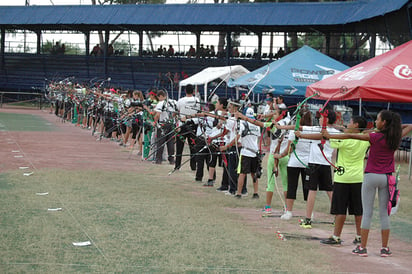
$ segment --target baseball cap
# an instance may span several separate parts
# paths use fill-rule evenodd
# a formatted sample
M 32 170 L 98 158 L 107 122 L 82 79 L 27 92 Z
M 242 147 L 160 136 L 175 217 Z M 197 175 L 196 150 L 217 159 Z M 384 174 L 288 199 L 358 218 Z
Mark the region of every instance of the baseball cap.
M 254 110 L 252 108 L 248 108 L 246 111 L 245 115 L 249 118 L 255 119 L 253 118 L 255 118 L 254 114 Z

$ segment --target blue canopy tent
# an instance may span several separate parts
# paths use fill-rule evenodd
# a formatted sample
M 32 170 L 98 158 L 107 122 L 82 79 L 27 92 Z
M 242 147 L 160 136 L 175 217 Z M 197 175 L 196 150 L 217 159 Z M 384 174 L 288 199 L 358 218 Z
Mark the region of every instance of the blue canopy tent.
M 236 79 L 228 82 L 228 87 L 246 87 L 250 90 L 252 87 L 254 93 L 272 93 L 276 95 L 284 95 L 305 96 L 306 87 L 311 84 L 326 78 L 349 68 L 349 67 L 308 46 L 303 47 L 267 65 L 255 70 Z

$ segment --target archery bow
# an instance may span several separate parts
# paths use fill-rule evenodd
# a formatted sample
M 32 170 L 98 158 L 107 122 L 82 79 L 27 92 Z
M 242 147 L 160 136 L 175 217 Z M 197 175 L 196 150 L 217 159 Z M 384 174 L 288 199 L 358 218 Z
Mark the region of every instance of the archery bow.
M 338 91 L 332 94 L 319 111 L 323 118 L 322 125 L 322 131 L 326 130 L 327 128 L 327 120 L 329 112 L 326 108 L 327 104 L 331 101 L 332 98 L 341 93 L 346 93 L 348 89 L 346 87 L 342 86 Z M 326 161 L 333 167 L 335 172 L 339 175 L 343 175 L 345 171 L 344 167 L 342 166 L 335 166 L 326 156 L 324 152 L 324 146 L 326 142 L 326 138 L 322 138 L 320 143 L 318 145 L 321 152 Z
M 314 94 L 304 99 L 297 107 L 294 113 L 295 116 L 296 114 L 296 119 L 295 126 L 294 130 L 295 132 L 299 130 L 301 115 L 300 110 L 305 103 L 310 99 L 319 95 L 318 93 L 314 93 Z M 308 168 L 307 164 L 304 163 L 298 156 L 296 152 L 296 146 L 299 140 L 299 139 L 296 135 L 295 138 L 292 143 L 291 146 L 292 151 L 298 161 L 306 168 Z
M 269 74 L 270 70 L 270 64 L 268 64 L 267 67 L 267 69 L 263 75 L 257 80 L 256 81 L 253 85 L 249 90 L 245 97 L 244 101 L 242 105 L 239 109 L 241 111 L 244 107 L 244 105 L 247 101 L 250 95 L 259 82 L 260 82 Z

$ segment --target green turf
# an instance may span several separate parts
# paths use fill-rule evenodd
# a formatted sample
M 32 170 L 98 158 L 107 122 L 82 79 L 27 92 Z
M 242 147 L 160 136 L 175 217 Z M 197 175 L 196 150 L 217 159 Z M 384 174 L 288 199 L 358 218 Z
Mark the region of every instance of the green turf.
M 56 130 L 56 127 L 52 125 L 47 121 L 37 116 L 33 115 L 25 114 L 3 113 L 0 112 L 0 131 L 6 131 L 4 130 L 13 131 L 51 131 Z
M 191 171 L 181 171 L 174 176 L 169 177 L 151 170 L 139 173 L 108 171 L 82 171 L 36 170 L 33 176 L 23 176 L 21 171 L 0 174 L 0 273 L 90 273 L 303 273 L 332 273 L 333 262 L 325 249 L 319 245 L 319 240 L 304 240 L 304 232 L 285 234 L 288 241 L 281 241 L 274 235 L 276 230 L 284 231 L 283 222 L 268 217 L 265 224 L 247 221 L 241 213 L 233 213 L 237 210 L 253 209 L 254 213 L 264 205 L 263 199 L 254 200 L 249 197 L 239 201 L 216 192 L 214 188 L 204 188 L 193 182 Z M 391 236 L 410 242 L 410 203 L 411 192 L 410 182 L 406 181 L 402 185 L 401 211 L 391 219 L 392 228 Z M 329 205 L 327 195 L 318 195 L 316 204 L 326 209 Z M 72 242 L 92 241 L 91 247 L 73 247 Z M 374 214 L 373 229 L 379 231 L 378 214 Z M 304 204 L 299 196 L 294 208 L 303 210 Z M 332 230 L 329 224 L 318 224 L 317 228 Z M 51 212 L 46 209 L 61 207 L 63 211 Z M 49 192 L 45 197 L 35 194 Z M 160 166 L 164 171 L 167 167 Z
M 238 201 L 224 196 L 212 189 L 200 187 L 191 181 L 172 181 L 136 173 L 98 172 L 38 171 L 33 176 L 25 177 L 17 172 L 5 175 L 0 180 L 6 180 L 9 187 L 0 191 L 0 268 L 7 272 L 67 273 L 71 272 L 130 273 L 298 273 L 304 268 L 307 273 L 330 272 L 325 254 L 317 254 L 318 262 L 314 265 L 310 256 L 296 259 L 295 254 L 304 254 L 319 243 L 277 240 L 271 228 L 265 233 L 257 232 L 255 225 L 245 223 L 242 216 L 223 210 L 229 207 L 256 207 L 259 202 L 249 199 Z M 87 247 L 74 247 L 71 242 L 92 240 L 93 244 Z M 63 211 L 49 212 L 47 208 L 63 207 Z M 34 193 L 49 191 L 48 196 L 38 196 Z

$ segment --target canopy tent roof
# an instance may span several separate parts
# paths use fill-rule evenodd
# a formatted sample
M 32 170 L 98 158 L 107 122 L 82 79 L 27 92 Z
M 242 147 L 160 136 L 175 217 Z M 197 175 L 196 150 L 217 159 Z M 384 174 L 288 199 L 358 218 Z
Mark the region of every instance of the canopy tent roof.
M 179 97 L 180 99 L 181 87 L 186 86 L 190 84 L 196 86 L 200 85 L 204 85 L 205 101 L 207 101 L 207 86 L 209 82 L 219 79 L 222 81 L 228 82 L 231 79 L 235 79 L 250 72 L 241 65 L 234 65 L 236 66 L 212 67 L 206 68 L 190 77 L 183 80 L 179 82 Z
M 250 89 L 253 88 L 253 92 L 260 93 L 270 92 L 279 95 L 291 95 L 304 96 L 308 85 L 331 76 L 348 68 L 349 67 L 308 46 L 303 47 L 269 64 L 240 77 L 236 80 L 232 80 L 227 84 L 231 87 L 238 86 L 246 86 Z
M 329 78 L 313 84 L 307 87 L 306 96 L 310 96 L 315 92 L 319 93 L 319 99 L 328 99 L 332 96 L 337 100 L 357 100 L 381 102 L 405 102 L 412 103 L 412 40 L 384 54 L 377 56 Z
M 279 30 L 297 29 L 309 31 L 324 29 L 328 26 L 337 25 L 347 25 L 382 16 L 400 10 L 411 0 L 357 0 L 359 1 L 329 2 L 259 3 L 225 4 L 183 4 L 151 5 L 147 4 L 139 5 L 101 5 L 59 6 L 0 6 L 0 26 L 5 28 L 52 29 L 79 29 L 90 30 L 99 29 L 103 30 L 108 28 L 122 30 L 126 29 L 147 30 L 180 30 L 193 31 L 193 29 L 204 31 L 208 30 L 219 31 L 226 30 L 246 32 L 267 31 L 273 31 L 274 26 Z M 373 28 L 375 24 L 370 24 L 368 28 Z

